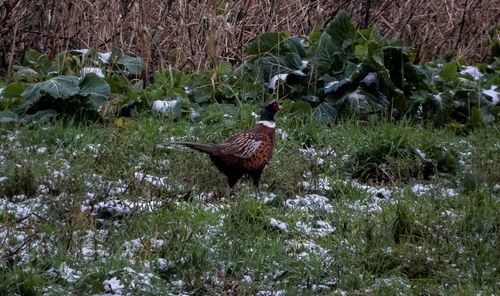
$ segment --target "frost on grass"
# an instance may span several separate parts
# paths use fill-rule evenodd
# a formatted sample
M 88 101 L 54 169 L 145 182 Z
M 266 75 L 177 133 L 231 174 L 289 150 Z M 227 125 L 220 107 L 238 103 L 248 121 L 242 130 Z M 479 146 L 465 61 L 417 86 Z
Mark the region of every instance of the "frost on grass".
M 420 196 L 431 193 L 444 197 L 454 197 L 458 196 L 458 193 L 456 189 L 450 188 L 438 188 L 433 184 L 416 184 L 411 187 L 411 192 L 417 196 Z
M 170 101 L 167 101 L 157 100 L 153 102 L 152 109 L 158 112 L 163 113 L 167 113 L 171 112 L 176 108 L 178 103 L 180 102 L 176 100 Z
M 141 182 L 145 182 L 150 184 L 156 187 L 163 187 L 168 188 L 167 178 L 165 177 L 159 177 L 147 174 L 140 172 L 135 172 L 133 177 Z
M 269 203 L 275 200 L 277 196 L 275 193 L 261 191 L 257 193 L 252 193 L 251 196 L 259 200 L 261 200 L 265 203 Z
M 306 190 L 310 190 L 322 192 L 330 191 L 331 189 L 330 181 L 328 177 L 320 177 L 316 180 L 310 181 L 304 181 L 300 183 L 301 187 Z M 309 177 L 306 173 L 305 177 Z
M 54 277 L 60 278 L 68 282 L 68 283 L 72 283 L 75 282 L 81 278 L 82 274 L 82 272 L 77 270 L 70 267 L 64 262 L 58 267 L 60 268 L 56 269 L 52 268 L 47 271 L 47 274 Z
M 327 147 L 318 151 L 317 149 L 312 146 L 304 148 L 299 148 L 299 152 L 303 155 L 313 160 L 317 166 L 323 166 L 327 160 L 337 156 L 335 151 L 331 147 Z
M 107 293 L 118 295 L 122 295 L 124 287 L 124 286 L 121 282 L 117 277 L 111 277 L 113 278 L 109 279 L 103 281 L 104 288 Z
M 160 201 L 154 200 L 146 201 L 140 200 L 136 201 L 126 200 L 122 200 L 111 198 L 104 201 L 96 202 L 93 199 L 93 195 L 90 195 L 88 199 L 83 202 L 80 208 L 81 212 L 88 213 L 92 215 L 103 216 L 111 215 L 112 216 L 118 216 L 129 215 L 134 211 L 149 212 L 153 212 L 160 208 L 163 203 Z
M 103 283 L 104 288 L 107 294 L 120 295 L 140 295 L 143 293 L 153 293 L 157 296 L 160 292 L 153 282 L 155 280 L 159 280 L 160 278 L 152 273 L 147 271 L 143 272 L 139 272 L 129 267 L 122 268 L 122 270 L 109 272 L 109 279 L 104 280 Z
M 330 251 L 322 247 L 312 240 L 300 241 L 293 239 L 287 241 L 287 247 L 291 255 L 303 260 L 309 260 L 313 257 L 317 257 L 324 258 L 329 260 L 332 259 L 328 257 L 329 252 Z
M 147 199 L 141 198 L 137 200 L 130 200 L 121 198 L 121 196 L 128 191 L 129 185 L 124 180 L 110 181 L 106 180 L 102 175 L 92 174 L 85 177 L 85 184 L 87 191 L 87 198 L 80 204 L 80 211 L 89 214 L 98 218 L 101 223 L 103 219 L 108 219 L 114 217 L 122 217 L 135 212 L 153 212 L 160 208 L 163 204 L 162 200 L 154 199 Z M 158 182 L 157 180 L 143 173 L 140 177 L 151 182 Z M 142 173 L 137 173 L 133 176 L 137 177 Z
M 281 140 L 285 140 L 288 139 L 288 134 L 285 130 L 281 128 L 277 128 L 276 130 L 276 134 L 280 137 Z
M 213 192 L 201 192 L 193 197 L 193 200 L 200 201 L 208 201 L 214 199 L 216 196 L 217 195 Z
M 292 209 L 306 212 L 315 211 L 325 211 L 329 213 L 333 212 L 333 207 L 330 203 L 328 199 L 324 196 L 316 194 L 309 194 L 304 196 L 298 196 L 294 199 L 289 199 L 285 201 L 285 206 Z
M 359 183 L 360 182 L 354 181 L 343 181 L 344 185 L 350 186 L 355 189 L 368 193 L 369 198 L 362 198 L 358 199 L 353 202 L 348 204 L 347 207 L 355 211 L 365 214 L 372 214 L 381 213 L 383 205 L 395 203 L 392 198 L 391 200 L 392 192 L 389 188 L 381 186 L 382 187 L 377 187 Z
M 392 192 L 389 188 L 381 186 L 382 187 L 376 187 L 364 184 L 362 184 L 356 181 L 345 181 L 344 184 L 348 184 L 349 185 L 353 188 L 360 189 L 358 190 L 364 191 L 371 195 L 372 197 L 377 198 L 383 199 L 384 198 L 390 198 L 392 194 Z
M 165 241 L 162 239 L 157 239 L 153 238 L 149 239 L 142 237 L 132 240 L 128 241 L 123 244 L 124 249 L 123 254 L 124 257 L 130 259 L 134 258 L 138 254 L 143 250 L 148 249 L 148 251 L 158 251 L 165 245 Z
M 320 220 L 318 220 L 313 223 L 309 223 L 301 221 L 297 221 L 295 225 L 297 229 L 298 229 L 304 233 L 305 235 L 319 237 L 323 237 L 333 233 L 336 231 L 336 228 L 331 226 L 328 222 Z
M 259 291 L 254 295 L 259 296 L 282 296 L 286 295 L 286 294 L 285 290 L 273 290 L 275 291 L 267 290 L 261 290 L 263 291 Z
M 14 226 L 0 224 L 0 253 L 3 258 L 8 258 L 18 264 L 23 264 L 31 262 L 35 256 L 45 256 L 52 253 L 55 244 L 52 239 L 43 233 L 36 231 L 28 224 L 20 222 Z M 3 264 L 7 264 L 7 260 L 0 260 L 0 267 L 7 267 Z
M 80 251 L 84 261 L 90 261 L 98 259 L 101 260 L 105 260 L 109 257 L 109 253 L 106 249 L 106 242 L 108 238 L 108 231 L 100 229 L 102 230 L 87 230 L 83 232 L 79 231 L 75 232 L 75 239 L 83 235 L 82 245 L 81 243 Z
M 269 223 L 271 226 L 282 231 L 287 231 L 288 225 L 286 223 L 281 221 L 274 218 L 270 218 Z
M 11 197 L 12 202 L 6 199 L 0 199 L 0 211 L 4 212 L 4 213 L 13 215 L 17 219 L 28 219 L 30 220 L 37 219 L 40 217 L 46 217 L 46 214 L 48 207 L 42 196 L 37 197 L 33 198 L 29 198 L 25 195 L 16 195 Z

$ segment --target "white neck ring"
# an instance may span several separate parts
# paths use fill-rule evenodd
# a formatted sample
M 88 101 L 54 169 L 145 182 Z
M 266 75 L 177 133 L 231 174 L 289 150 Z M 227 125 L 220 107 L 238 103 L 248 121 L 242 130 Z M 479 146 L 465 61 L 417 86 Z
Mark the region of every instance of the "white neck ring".
M 264 121 L 258 121 L 257 124 L 261 124 L 269 128 L 273 128 L 273 130 L 276 126 L 276 123 L 272 121 L 268 121 L 262 120 Z

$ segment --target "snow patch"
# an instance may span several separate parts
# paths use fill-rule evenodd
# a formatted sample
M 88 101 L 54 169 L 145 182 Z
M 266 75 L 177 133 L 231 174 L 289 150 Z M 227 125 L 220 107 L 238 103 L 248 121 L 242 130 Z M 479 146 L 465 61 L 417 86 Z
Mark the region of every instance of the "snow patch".
M 435 102 L 440 103 L 442 103 L 442 100 L 441 93 L 437 94 L 436 94 L 432 96 L 432 98 Z
M 445 197 L 453 197 L 458 196 L 458 193 L 456 189 L 450 188 L 443 188 L 439 189 L 434 186 L 436 185 L 430 184 L 416 184 L 412 186 L 410 190 L 417 196 L 421 196 L 431 192 L 434 192 Z
M 336 80 L 332 81 L 331 81 L 324 86 L 324 90 L 327 91 L 327 90 L 335 85 L 340 83 L 340 81 Z
M 300 69 L 301 70 L 305 69 L 309 63 L 310 62 L 306 60 L 302 60 L 301 62 Z
M 277 81 L 281 81 L 285 82 L 288 75 L 289 74 L 275 74 L 271 79 L 268 84 L 268 88 L 274 90 L 275 90 Z
M 285 201 L 285 206 L 292 209 L 301 211 L 305 212 L 314 211 L 325 211 L 329 213 L 333 212 L 333 207 L 330 203 L 328 199 L 324 196 L 316 194 L 309 194 L 302 197 L 297 195 L 295 199 L 289 199 Z
M 122 295 L 124 287 L 125 287 L 117 277 L 112 277 L 111 279 L 105 280 L 103 282 L 104 288 L 107 293 L 109 293 L 117 295 Z
M 193 121 L 197 120 L 201 115 L 200 114 L 200 113 L 194 110 L 191 110 L 190 115 L 190 120 Z
M 133 201 L 127 200 L 109 199 L 104 201 L 98 202 L 93 201 L 93 194 L 88 193 L 90 199 L 85 200 L 80 207 L 82 213 L 90 213 L 94 215 L 105 212 L 114 215 L 125 215 L 130 214 L 133 210 L 140 211 L 153 212 L 157 210 L 163 203 L 160 201 L 153 200 L 147 201 Z
M 352 182 L 345 181 L 344 184 L 349 184 L 351 187 L 365 191 L 371 195 L 373 197 L 380 198 L 384 198 L 386 199 L 391 197 L 392 193 L 392 191 L 386 187 L 376 187 L 368 185 L 362 184 L 356 181 L 350 181 Z
M 133 177 L 142 182 L 146 182 L 154 186 L 159 187 L 165 187 L 167 186 L 167 182 L 165 177 L 158 177 L 151 175 L 146 174 L 141 172 L 135 172 Z
M 485 95 L 491 98 L 491 105 L 495 106 L 496 105 L 500 103 L 500 93 L 497 89 L 499 88 L 495 85 L 493 85 L 489 88 L 491 89 L 483 89 L 482 92 Z
M 459 72 L 462 74 L 468 74 L 472 76 L 474 80 L 479 80 L 482 76 L 482 74 L 477 67 L 471 66 L 466 66 Z
M 179 103 L 179 101 L 175 100 L 171 101 L 161 100 L 157 100 L 153 102 L 152 109 L 155 111 L 162 113 L 167 113 L 172 111 Z
M 71 283 L 75 282 L 81 278 L 82 274 L 82 272 L 77 270 L 70 267 L 64 262 L 59 266 L 57 270 L 53 268 L 50 269 L 46 272 L 51 276 L 61 278 L 65 280 L 69 283 Z
M 217 195 L 213 192 L 202 192 L 199 194 L 194 196 L 193 199 L 194 200 L 199 201 L 203 201 L 212 200 Z
M 314 225 L 312 224 L 301 221 L 297 221 L 295 226 L 305 234 L 311 236 L 323 237 L 335 232 L 336 228 L 331 226 L 329 223 L 324 221 L 318 220 Z
M 259 296 L 282 296 L 286 295 L 285 290 L 277 290 L 273 291 L 263 290 L 261 291 L 259 291 L 254 295 Z
M 308 181 L 303 181 L 301 184 L 302 187 L 307 190 L 318 190 L 323 192 L 331 190 L 330 183 L 329 179 L 326 177 L 322 177 L 312 184 Z
M 277 130 L 276 128 L 276 133 L 277 133 L 281 140 L 286 140 L 288 137 L 288 133 L 286 133 L 283 129 L 279 128 Z
M 105 76 L 105 72 L 103 69 L 96 67 L 85 67 L 81 69 L 80 74 L 83 77 L 87 75 L 88 74 L 94 74 L 99 77 L 102 78 L 106 77 Z
M 39 147 L 36 149 L 36 153 L 40 155 L 45 154 L 48 150 L 48 148 L 46 147 Z
M 271 217 L 269 222 L 271 226 L 286 232 L 287 230 L 288 225 L 286 223 Z
M 301 259 L 308 260 L 312 257 L 310 256 L 320 257 L 324 257 L 328 255 L 328 250 L 327 250 L 320 246 L 315 242 L 313 240 L 299 241 L 293 239 L 286 242 L 291 250 L 299 254 L 296 255 Z
M 105 247 L 108 236 L 108 232 L 103 229 L 99 230 L 88 230 L 84 233 L 78 232 L 75 233 L 75 236 L 79 236 L 83 235 L 83 242 L 81 248 L 81 252 L 84 260 L 88 262 L 97 259 L 106 260 L 110 254 L 104 249 Z

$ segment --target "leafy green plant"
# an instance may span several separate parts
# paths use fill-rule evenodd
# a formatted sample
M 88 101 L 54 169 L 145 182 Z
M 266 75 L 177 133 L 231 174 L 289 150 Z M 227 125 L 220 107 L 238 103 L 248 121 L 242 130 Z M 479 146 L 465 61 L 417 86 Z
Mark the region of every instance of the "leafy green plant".
M 74 76 L 61 75 L 42 82 L 35 83 L 26 88 L 20 95 L 26 100 L 22 105 L 14 109 L 14 112 L 4 112 L 0 113 L 0 117 L 5 121 L 16 121 L 27 122 L 50 119 L 59 115 L 72 115 L 78 118 L 94 119 L 98 117 L 97 111 L 107 99 L 110 93 L 110 88 L 105 80 L 93 74 L 88 74 L 81 79 Z
M 374 28 L 356 29 L 345 12 L 341 12 L 333 21 L 328 24 L 323 32 L 313 32 L 307 37 L 299 37 L 280 32 L 263 34 L 246 46 L 247 62 L 247 75 L 279 95 L 298 101 L 308 102 L 312 107 L 314 116 L 319 122 L 330 123 L 338 117 L 353 116 L 364 118 L 378 113 L 395 119 L 405 116 L 431 121 L 438 126 L 454 121 L 465 125 L 472 116 L 475 108 L 480 110 L 479 122 L 474 118 L 471 124 L 475 125 L 493 122 L 497 113 L 492 111 L 494 102 L 490 102 L 482 91 L 484 85 L 489 85 L 500 78 L 497 57 L 492 65 L 485 67 L 480 80 L 463 70 L 465 62 L 461 60 L 449 61 L 439 61 L 434 64 L 415 64 L 415 56 L 412 50 L 406 47 L 398 40 L 385 40 Z
M 94 50 L 74 50 L 60 53 L 56 60 L 50 60 L 47 55 L 31 50 L 25 53 L 22 65 L 15 66 L 12 78 L 14 82 L 6 85 L 0 96 L 0 110 L 4 110 L 0 115 L 0 122 L 30 122 L 50 119 L 59 115 L 70 116 L 75 116 L 80 119 L 90 119 L 94 120 L 100 118 L 98 111 L 107 101 L 113 91 L 125 96 L 116 102 L 119 106 L 123 106 L 130 101 L 137 100 L 142 87 L 137 87 L 126 77 L 132 77 L 140 75 L 144 66 L 142 59 L 124 55 L 118 52 L 100 53 Z

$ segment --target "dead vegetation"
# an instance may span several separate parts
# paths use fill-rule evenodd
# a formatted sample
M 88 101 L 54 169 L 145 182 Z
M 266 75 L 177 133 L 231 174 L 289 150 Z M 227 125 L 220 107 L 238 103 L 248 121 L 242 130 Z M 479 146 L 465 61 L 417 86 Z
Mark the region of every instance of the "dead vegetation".
M 53 55 L 67 49 L 91 48 L 106 51 L 116 48 L 145 58 L 148 72 L 168 64 L 186 70 L 214 67 L 221 59 L 236 63 L 242 61 L 244 44 L 262 32 L 284 30 L 296 34 L 305 35 L 314 30 L 319 30 L 341 10 L 346 10 L 358 27 L 375 26 L 385 37 L 401 37 L 411 46 L 418 50 L 417 59 L 428 60 L 450 51 L 477 63 L 487 58 L 490 41 L 499 38 L 500 7 L 496 0 L 445 0 L 441 1 L 421 0 L 412 1 L 376 0 L 337 1 L 275 0 L 239 0 L 235 1 L 201 0 L 194 1 L 180 0 L 157 1 L 153 0 L 98 0 L 80 1 L 34 0 L 0 0 L 0 66 L 9 67 L 22 57 L 23 52 L 31 48 Z

